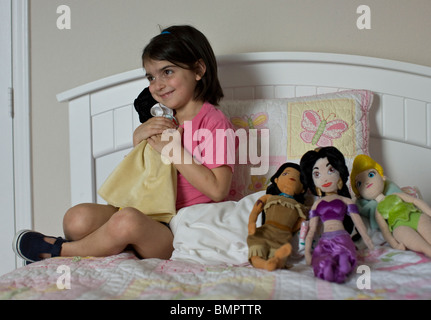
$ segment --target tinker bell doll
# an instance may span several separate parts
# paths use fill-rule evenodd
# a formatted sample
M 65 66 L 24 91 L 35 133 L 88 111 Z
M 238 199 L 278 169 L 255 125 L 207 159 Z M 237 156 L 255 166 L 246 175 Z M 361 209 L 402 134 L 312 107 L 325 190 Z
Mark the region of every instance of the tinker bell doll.
M 356 266 L 357 260 L 356 248 L 350 235 L 346 230 L 343 223 L 346 214 L 350 216 L 354 224 L 368 248 L 373 249 L 374 247 L 366 228 L 358 212 L 357 207 L 351 198 L 346 184 L 349 174 L 343 154 L 336 147 L 324 147 L 305 153 L 301 159 L 300 165 L 301 169 L 301 179 L 304 185 L 314 194 L 320 197 L 314 203 L 309 214 L 310 220 L 309 224 L 310 228 L 305 240 L 305 253 L 306 263 L 312 265 L 315 276 L 328 281 L 340 283 L 344 283 Z M 323 224 L 323 232 L 313 252 L 311 246 L 320 220 Z
M 431 208 L 424 201 L 401 192 L 389 193 L 385 188 L 386 177 L 384 176 L 383 167 L 370 157 L 365 155 L 358 155 L 354 161 L 350 178 L 351 180 L 352 189 L 359 198 L 360 201 L 369 201 L 369 206 L 374 204 L 375 212 L 375 219 L 381 231 L 383 236 L 390 246 L 396 249 L 404 250 L 408 249 L 422 253 L 431 258 Z

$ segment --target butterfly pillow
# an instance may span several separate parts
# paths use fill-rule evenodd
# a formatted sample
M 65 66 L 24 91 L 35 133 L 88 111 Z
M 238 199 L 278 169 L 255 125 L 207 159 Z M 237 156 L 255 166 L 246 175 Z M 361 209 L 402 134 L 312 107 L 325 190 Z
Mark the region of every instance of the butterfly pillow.
M 338 148 L 347 159 L 354 159 L 357 154 L 368 154 L 369 134 L 369 128 L 368 113 L 373 100 L 373 96 L 371 92 L 363 90 L 352 90 L 328 94 L 291 99 L 287 101 L 287 114 L 288 119 L 287 128 L 288 132 L 287 151 L 288 160 L 295 160 L 300 159 L 305 152 L 319 147 L 334 146 Z
M 373 95 L 370 91 L 362 90 L 349 90 L 325 94 L 293 98 L 246 100 L 227 100 L 222 102 L 220 108 L 230 119 L 237 131 L 246 131 L 248 135 L 239 135 L 248 145 L 248 163 L 237 161 L 234 174 L 230 200 L 236 200 L 254 192 L 266 189 L 270 178 L 276 171 L 280 165 L 287 161 L 298 163 L 304 153 L 317 147 L 336 146 L 345 156 L 347 165 L 350 169 L 356 154 L 368 154 L 369 134 L 369 124 L 368 115 L 373 99 Z M 258 154 L 262 156 L 258 161 L 254 161 L 252 150 L 257 150 Z M 250 168 L 259 167 L 259 174 L 253 174 Z M 249 144 L 258 141 L 254 149 Z

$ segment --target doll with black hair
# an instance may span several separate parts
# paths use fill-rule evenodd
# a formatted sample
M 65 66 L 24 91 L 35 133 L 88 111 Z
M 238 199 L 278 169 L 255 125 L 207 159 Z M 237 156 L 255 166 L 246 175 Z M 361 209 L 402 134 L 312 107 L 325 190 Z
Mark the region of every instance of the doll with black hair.
M 284 163 L 270 179 L 272 183 L 267 189 L 267 193 L 256 201 L 249 218 L 247 243 L 249 248 L 249 260 L 254 267 L 264 269 L 271 271 L 285 267 L 286 260 L 291 253 L 292 249 L 290 242 L 294 233 L 300 229 L 302 221 L 306 220 L 308 210 L 303 204 L 304 201 L 303 186 L 300 180 L 300 170 L 299 165 L 292 163 Z M 265 221 L 260 228 L 256 228 L 256 222 L 258 217 L 261 212 L 266 216 Z
M 144 123 L 153 117 L 163 117 L 168 119 L 172 121 L 176 127 L 178 126 L 178 122 L 174 115 L 173 110 L 168 108 L 165 106 L 157 102 L 152 96 L 147 86 L 138 96 L 134 101 L 134 106 L 137 113 L 138 113 L 140 122 Z
M 351 198 L 346 185 L 349 175 L 343 154 L 336 147 L 324 147 L 304 154 L 300 162 L 302 183 L 320 198 L 314 202 L 309 214 L 310 219 L 309 228 L 305 243 L 305 256 L 307 264 L 311 264 L 316 277 L 332 282 L 343 283 L 356 266 L 357 260 L 356 248 L 349 234 L 345 229 L 343 223 L 345 215 L 349 215 L 368 248 L 373 249 L 373 244 L 367 233 L 367 229 L 358 213 L 357 207 Z M 313 252 L 311 247 L 319 222 L 323 222 L 323 232 Z
M 143 123 L 153 117 L 151 113 L 151 108 L 158 103 L 152 96 L 150 92 L 148 87 L 146 87 L 138 96 L 134 101 L 134 106 L 137 113 L 138 113 L 140 122 Z

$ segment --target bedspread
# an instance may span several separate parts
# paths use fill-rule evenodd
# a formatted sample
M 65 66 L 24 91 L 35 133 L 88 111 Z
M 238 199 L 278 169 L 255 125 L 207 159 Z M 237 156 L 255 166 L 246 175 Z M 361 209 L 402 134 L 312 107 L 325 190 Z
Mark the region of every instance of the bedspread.
M 315 278 L 310 267 L 305 264 L 304 259 L 290 262 L 289 268 L 272 272 L 256 269 L 247 264 L 238 266 L 224 265 L 207 265 L 185 261 L 151 259 L 139 260 L 130 252 L 104 258 L 89 257 L 85 258 L 54 258 L 32 264 L 0 277 L 0 299 L 155 299 L 159 300 L 176 299 L 248 299 L 327 299 L 431 299 L 431 260 L 420 254 L 410 251 L 399 251 L 386 246 L 379 246 L 374 251 L 360 250 L 357 273 L 352 274 L 348 281 L 342 285 L 328 282 Z

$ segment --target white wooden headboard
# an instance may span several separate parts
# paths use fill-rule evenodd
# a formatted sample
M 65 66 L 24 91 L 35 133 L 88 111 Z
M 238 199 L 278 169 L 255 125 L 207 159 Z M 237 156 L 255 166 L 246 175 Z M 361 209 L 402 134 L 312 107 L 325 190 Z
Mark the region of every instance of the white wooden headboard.
M 370 118 L 370 155 L 383 165 L 387 176 L 402 186 L 418 186 L 424 199 L 431 204 L 430 172 L 431 156 L 431 68 L 417 65 L 381 59 L 357 56 L 321 53 L 285 52 L 264 52 L 229 55 L 218 57 L 219 75 L 225 94 L 225 99 L 257 99 L 288 98 L 337 91 L 343 89 L 366 89 L 374 92 L 375 96 Z M 96 194 L 97 189 L 107 176 L 129 150 L 132 146 L 132 132 L 139 124 L 138 117 L 133 107 L 133 101 L 147 84 L 142 68 L 93 82 L 57 95 L 57 99 L 62 102 L 69 101 L 70 142 L 72 206 L 78 203 L 101 201 Z

